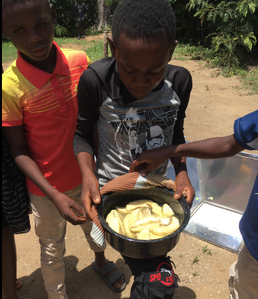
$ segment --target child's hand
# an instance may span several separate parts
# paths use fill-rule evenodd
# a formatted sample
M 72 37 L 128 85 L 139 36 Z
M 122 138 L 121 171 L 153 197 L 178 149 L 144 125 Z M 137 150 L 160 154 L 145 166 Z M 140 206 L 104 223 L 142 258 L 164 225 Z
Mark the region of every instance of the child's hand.
M 130 167 L 129 172 L 130 173 L 134 171 L 139 170 L 143 167 L 143 170 L 141 174 L 144 177 L 148 175 L 151 172 L 156 169 L 161 165 L 165 163 L 165 162 L 168 158 L 165 154 L 164 147 L 160 148 L 145 151 L 136 158 L 132 163 Z
M 52 200 L 59 212 L 62 217 L 74 225 L 83 224 L 86 220 L 86 218 L 82 216 L 76 216 L 75 213 L 71 210 L 77 211 L 79 215 L 84 215 L 83 212 L 83 208 L 79 205 L 73 200 L 64 194 L 59 192 L 52 198 L 51 197 Z
M 99 191 L 99 185 L 97 180 L 94 174 L 92 173 L 93 174 L 88 173 L 88 175 L 84 178 L 83 179 L 82 186 L 81 203 L 82 201 L 84 215 L 87 219 L 91 220 L 93 219 L 92 210 L 92 205 L 95 204 L 99 204 L 101 200 L 101 197 Z
M 181 171 L 183 172 L 179 172 L 175 180 L 175 188 L 174 197 L 175 199 L 179 199 L 182 195 L 185 196 L 188 203 L 191 208 L 192 204 L 192 203 L 195 196 L 195 192 L 193 187 L 190 181 L 186 171 Z

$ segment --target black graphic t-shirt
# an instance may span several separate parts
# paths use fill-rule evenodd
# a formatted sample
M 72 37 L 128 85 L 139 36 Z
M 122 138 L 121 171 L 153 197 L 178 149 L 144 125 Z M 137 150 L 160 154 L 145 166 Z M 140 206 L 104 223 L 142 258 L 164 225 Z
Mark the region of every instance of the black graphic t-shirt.
M 192 79 L 190 73 L 185 69 L 181 67 L 170 65 L 167 66 L 167 70 L 164 78 L 156 88 L 145 98 L 138 100 L 131 96 L 122 83 L 119 78 L 115 59 L 110 57 L 101 60 L 90 65 L 81 76 L 78 88 L 78 123 L 73 142 L 75 156 L 80 152 L 86 152 L 97 155 L 96 171 L 96 175 L 99 180 L 100 187 L 116 177 L 127 173 L 132 162 L 142 151 L 173 144 L 179 144 L 185 142 L 183 131 L 183 124 L 192 86 Z M 166 176 L 167 162 L 154 171 Z M 94 146 L 94 135 L 97 129 L 98 133 L 98 145 L 96 149 Z

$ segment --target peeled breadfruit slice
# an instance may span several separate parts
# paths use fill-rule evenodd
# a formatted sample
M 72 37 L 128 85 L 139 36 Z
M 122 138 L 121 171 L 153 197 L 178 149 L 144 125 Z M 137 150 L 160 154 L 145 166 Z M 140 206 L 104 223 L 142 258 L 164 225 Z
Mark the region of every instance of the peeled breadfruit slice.
M 172 209 L 168 204 L 164 204 L 162 208 L 163 215 L 169 217 L 173 216 L 175 214 Z
M 119 216 L 118 215 L 118 214 L 116 210 L 112 210 L 107 216 L 106 221 L 110 227 L 112 229 L 116 232 L 120 234 L 122 233 L 121 225 L 118 217 L 121 217 Z
M 148 227 L 146 227 L 138 234 L 137 239 L 142 240 L 149 240 L 149 231 Z
M 144 199 L 142 200 L 133 201 L 127 204 L 126 206 L 126 210 L 129 211 L 139 208 L 145 207 L 149 207 L 149 204 L 148 203 L 152 202 L 152 201 Z
M 125 236 L 131 238 L 136 238 L 136 234 L 132 232 L 129 228 L 131 219 L 130 214 L 127 214 L 124 218 L 124 228 Z

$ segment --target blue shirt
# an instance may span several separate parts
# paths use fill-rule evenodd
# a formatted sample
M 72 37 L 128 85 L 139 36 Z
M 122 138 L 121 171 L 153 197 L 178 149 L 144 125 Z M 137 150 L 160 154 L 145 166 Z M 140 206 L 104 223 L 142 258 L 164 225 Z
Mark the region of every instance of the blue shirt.
M 257 175 L 246 209 L 240 221 L 239 228 L 244 240 L 246 246 L 251 255 L 258 261 L 258 175 Z M 243 148 L 251 150 L 258 150 L 258 110 L 257 110 L 243 117 L 236 120 L 234 126 L 234 133 L 236 140 Z

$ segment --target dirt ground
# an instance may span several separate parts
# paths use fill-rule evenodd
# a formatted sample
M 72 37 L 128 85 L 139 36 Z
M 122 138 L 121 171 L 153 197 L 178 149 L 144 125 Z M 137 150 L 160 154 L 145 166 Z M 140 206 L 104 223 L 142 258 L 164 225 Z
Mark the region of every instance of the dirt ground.
M 225 78 L 221 76 L 213 77 L 214 69 L 207 68 L 204 63 L 190 60 L 182 61 L 173 60 L 172 63 L 186 68 L 191 72 L 193 79 L 193 88 L 189 105 L 186 112 L 185 129 L 186 140 L 191 141 L 211 137 L 228 135 L 233 133 L 233 124 L 235 119 L 257 109 L 257 95 L 247 95 L 248 91 L 240 88 L 242 83 L 236 78 Z M 182 232 L 177 246 L 169 254 L 176 266 L 175 272 L 180 278 L 179 286 L 174 299 L 186 299 L 229 298 L 228 283 L 230 265 L 237 260 L 237 254 L 210 244 Z M 95 273 L 91 266 L 94 257 L 86 242 L 80 227 L 72 225 L 68 223 L 66 239 L 66 252 L 64 260 L 66 267 L 66 283 L 67 293 L 70 299 L 103 299 L 129 298 L 133 278 L 129 269 L 125 264 L 119 253 L 109 246 L 106 251 L 107 258 L 114 261 L 124 273 L 128 284 L 125 290 L 120 294 L 113 293 Z M 23 284 L 22 288 L 18 291 L 19 299 L 31 298 L 36 299 L 47 299 L 47 294 L 45 290 L 40 268 L 40 246 L 34 231 L 34 217 L 30 216 L 32 229 L 28 234 L 16 235 L 18 275 Z M 213 255 L 203 254 L 202 248 L 207 245 Z M 198 263 L 193 263 L 196 256 L 200 257 Z M 9 65 L 4 64 L 4 70 Z

